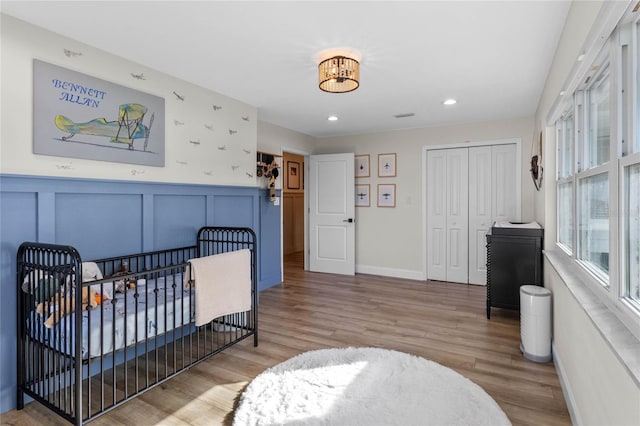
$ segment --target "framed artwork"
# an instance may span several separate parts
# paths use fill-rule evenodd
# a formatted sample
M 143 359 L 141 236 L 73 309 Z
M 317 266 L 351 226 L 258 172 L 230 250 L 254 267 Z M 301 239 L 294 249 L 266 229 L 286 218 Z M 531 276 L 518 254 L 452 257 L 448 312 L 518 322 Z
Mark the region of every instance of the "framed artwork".
M 370 207 L 370 184 L 355 184 L 355 207 Z
M 396 203 L 396 184 L 378 184 L 377 188 L 378 190 L 378 194 L 377 203 L 378 207 L 395 207 Z
M 301 175 L 300 162 L 288 161 L 287 164 L 287 189 L 300 189 Z
M 33 152 L 37 154 L 163 167 L 165 163 L 165 102 L 163 98 L 136 90 L 38 60 L 33 61 L 34 68 Z
M 396 153 L 388 153 L 384 154 L 378 154 L 378 177 L 396 177 Z
M 536 190 L 539 191 L 541 188 L 543 177 L 542 157 L 543 141 L 542 136 L 542 132 L 540 132 L 539 137 L 538 154 L 532 155 L 531 162 L 531 166 L 530 170 L 531 174 L 534 184 Z M 534 150 L 533 146 L 535 143 L 532 146 L 532 151 Z
M 370 177 L 370 157 L 367 153 L 367 155 L 359 155 L 355 156 L 355 177 L 357 178 Z

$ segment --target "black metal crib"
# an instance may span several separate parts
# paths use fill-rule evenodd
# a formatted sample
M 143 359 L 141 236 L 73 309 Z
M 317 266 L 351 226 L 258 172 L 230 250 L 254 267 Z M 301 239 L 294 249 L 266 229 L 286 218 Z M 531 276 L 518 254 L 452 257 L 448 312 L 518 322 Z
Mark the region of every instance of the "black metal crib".
M 79 252 L 71 246 L 26 242 L 21 245 L 17 255 L 18 315 L 17 373 L 18 410 L 24 408 L 25 396 L 29 396 L 72 423 L 82 424 L 93 419 L 250 336 L 254 338 L 254 346 L 258 345 L 257 244 L 255 233 L 250 228 L 204 227 L 197 232 L 197 245 L 98 260 L 93 262 L 103 274 L 88 281 L 83 275 L 83 263 Z M 191 259 L 244 249 L 250 250 L 251 306 L 249 310 L 221 316 L 202 326 L 196 326 L 194 322 L 195 301 L 198 285 L 188 281 Z

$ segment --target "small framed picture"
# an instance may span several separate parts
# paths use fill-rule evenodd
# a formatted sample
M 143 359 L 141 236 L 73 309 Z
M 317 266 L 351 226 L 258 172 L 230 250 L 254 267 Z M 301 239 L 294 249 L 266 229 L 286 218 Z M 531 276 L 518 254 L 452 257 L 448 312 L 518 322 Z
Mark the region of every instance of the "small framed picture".
M 396 203 L 396 184 L 378 184 L 378 194 L 377 203 L 378 207 L 395 207 Z
M 301 175 L 300 162 L 287 161 L 287 189 L 300 189 Z
M 359 178 L 370 177 L 370 157 L 367 153 L 367 155 L 359 155 L 355 156 L 355 170 L 354 177 Z
M 355 184 L 355 207 L 370 207 L 370 184 Z
M 378 177 L 396 177 L 396 153 L 388 153 L 384 154 L 378 154 Z

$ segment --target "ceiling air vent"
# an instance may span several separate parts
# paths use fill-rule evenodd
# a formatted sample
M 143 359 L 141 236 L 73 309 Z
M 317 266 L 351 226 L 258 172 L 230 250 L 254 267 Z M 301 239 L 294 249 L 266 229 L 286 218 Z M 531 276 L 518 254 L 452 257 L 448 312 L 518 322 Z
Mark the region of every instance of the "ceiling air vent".
M 397 114 L 392 117 L 399 118 L 401 118 L 412 117 L 416 115 L 413 113 L 404 113 L 400 114 Z

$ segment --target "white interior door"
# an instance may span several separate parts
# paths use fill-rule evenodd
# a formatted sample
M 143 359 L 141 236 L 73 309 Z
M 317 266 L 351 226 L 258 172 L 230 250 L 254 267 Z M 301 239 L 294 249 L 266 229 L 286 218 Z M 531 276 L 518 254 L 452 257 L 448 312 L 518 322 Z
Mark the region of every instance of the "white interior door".
M 446 281 L 468 283 L 468 277 L 468 201 L 468 148 L 459 148 L 446 150 L 446 214 L 447 218 L 446 229 L 446 242 L 447 248 L 446 252 L 447 262 Z
M 469 148 L 469 283 L 473 284 L 486 285 L 486 235 L 492 225 L 492 169 L 492 146 L 481 146 Z
M 351 275 L 355 275 L 355 225 L 353 221 L 355 210 L 354 153 L 345 154 L 311 155 L 309 159 L 309 267 L 311 271 Z
M 427 279 L 444 281 L 447 279 L 446 272 L 446 194 L 445 182 L 446 158 L 445 150 L 431 150 L 427 152 L 427 180 L 428 184 L 427 197 L 427 256 L 428 260 L 427 271 Z

